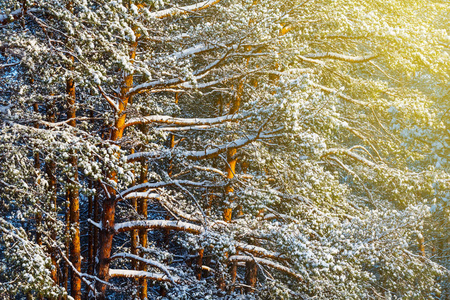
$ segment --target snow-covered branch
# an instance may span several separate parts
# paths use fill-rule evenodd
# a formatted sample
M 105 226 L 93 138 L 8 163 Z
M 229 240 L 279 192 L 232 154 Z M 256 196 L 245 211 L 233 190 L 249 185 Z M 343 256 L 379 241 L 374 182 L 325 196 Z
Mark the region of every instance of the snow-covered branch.
M 196 151 L 188 151 L 183 154 L 186 158 L 193 160 L 207 159 L 215 157 L 222 153 L 226 152 L 229 149 L 234 149 L 241 148 L 257 140 L 261 139 L 275 137 L 271 135 L 259 134 L 254 134 L 256 135 L 251 135 L 245 138 L 241 138 L 226 144 L 222 145 L 209 149 L 202 150 Z
M 303 276 L 299 274 L 293 270 L 278 263 L 265 259 L 247 256 L 241 255 L 234 255 L 229 258 L 230 263 L 231 262 L 255 262 L 262 265 L 266 265 L 267 266 L 283 272 L 296 278 L 300 281 L 303 281 Z
M 133 230 L 138 229 L 145 229 L 149 230 L 160 229 L 166 229 L 178 231 L 182 231 L 191 233 L 196 234 L 200 234 L 204 232 L 204 227 L 185 222 L 180 221 L 160 220 L 139 220 L 137 221 L 132 221 L 121 223 L 116 224 L 114 228 L 116 232 L 124 232 Z
M 128 194 L 136 192 L 142 190 L 147 189 L 154 189 L 161 188 L 169 186 L 177 185 L 186 186 L 190 186 L 206 188 L 207 187 L 219 187 L 223 185 L 212 184 L 211 182 L 207 181 L 198 182 L 186 180 L 172 180 L 174 181 L 148 183 L 150 182 L 140 184 L 132 187 L 126 190 L 119 194 L 123 197 L 126 197 Z
M 20 64 L 20 62 L 17 62 L 13 63 L 0 65 L 0 70 L 4 68 L 9 67 L 15 66 L 19 64 Z
M 355 104 L 363 106 L 369 106 L 369 103 L 367 102 L 362 101 L 354 99 L 342 93 L 335 89 L 329 88 L 322 85 L 316 83 L 310 82 L 310 85 L 320 89 L 321 90 L 330 93 L 334 94 L 340 98 L 347 101 L 352 103 Z
M 176 283 L 180 283 L 181 281 L 179 277 L 173 276 L 172 275 L 172 279 L 170 278 L 165 274 L 148 272 L 144 271 L 129 270 L 115 269 L 110 269 L 108 274 L 112 277 L 138 278 L 144 278 L 156 281 L 169 282 L 173 281 L 172 280 Z
M 150 191 L 143 192 L 133 192 L 128 194 L 123 198 L 128 199 L 136 198 L 145 199 L 150 199 L 157 200 L 164 208 L 172 213 L 177 216 L 190 221 L 195 222 L 201 222 L 201 215 L 197 212 L 192 214 L 188 214 L 178 207 L 166 199 L 163 199 L 158 193 L 154 193 Z
M 23 10 L 24 9 L 20 8 L 16 10 L 15 10 L 8 14 L 0 14 L 0 23 L 1 25 L 5 25 L 18 19 L 23 15 Z M 34 8 L 29 8 L 28 11 L 31 12 L 35 12 L 39 10 L 35 8 Z
M 164 80 L 156 80 L 140 84 L 130 89 L 126 96 L 132 96 L 136 94 L 148 91 L 154 92 L 167 89 L 168 87 L 173 88 L 180 88 L 184 90 L 197 89 L 204 89 L 212 87 L 226 82 L 232 80 L 242 78 L 246 74 L 236 74 L 234 75 L 225 77 L 214 80 L 208 82 L 193 84 L 182 78 L 174 78 L 163 81 Z M 194 73 L 195 79 L 198 80 L 204 77 L 205 73 L 205 69 L 202 69 L 198 72 Z M 246 73 L 253 73 L 258 71 L 250 71 Z
M 104 98 L 115 111 L 118 112 L 119 110 L 119 106 L 117 102 L 117 101 L 112 100 L 103 90 L 99 84 L 98 87 L 98 88 L 101 94 Z
M 162 19 L 165 18 L 195 12 L 205 9 L 220 2 L 222 0 L 208 0 L 196 4 L 180 7 L 175 7 L 151 13 L 149 17 Z
M 374 167 L 377 165 L 376 164 L 357 154 L 351 151 L 346 149 L 341 149 L 333 148 L 328 150 L 321 156 L 324 157 L 331 155 L 345 155 L 370 167 Z
M 127 194 L 124 198 L 127 199 L 137 198 L 144 199 L 159 199 L 160 197 L 161 196 L 157 193 L 153 193 L 150 191 L 146 191 L 148 192 L 135 192 Z
M 110 261 L 121 258 L 139 260 L 137 261 L 143 262 L 149 266 L 157 268 L 167 275 L 167 276 L 172 283 L 175 284 L 175 280 L 178 278 L 174 278 L 170 273 L 168 269 L 171 267 L 169 267 L 164 265 L 159 262 L 141 257 L 133 254 L 125 253 L 117 253 L 110 257 Z
M 347 55 L 331 52 L 328 52 L 324 53 L 317 53 L 304 55 L 304 57 L 314 59 L 333 59 L 354 63 L 359 63 L 366 62 L 375 58 L 379 56 L 378 55 L 358 56 L 353 56 Z
M 126 161 L 129 162 L 137 161 L 144 158 L 147 159 L 159 159 L 170 156 L 170 151 L 166 150 L 153 150 L 155 151 L 140 152 L 136 152 L 138 153 L 131 154 L 126 157 Z
M 203 125 L 213 125 L 231 121 L 236 121 L 241 120 L 249 116 L 251 114 L 247 112 L 246 113 L 225 115 L 220 117 L 210 118 L 178 118 L 170 116 L 156 115 L 133 118 L 126 122 L 125 127 L 131 126 L 139 124 L 160 123 L 174 125 L 186 126 Z
M 280 253 L 271 251 L 258 246 L 250 245 L 242 243 L 238 243 L 236 246 L 236 249 L 247 252 L 263 257 L 275 259 L 286 259 L 285 255 Z

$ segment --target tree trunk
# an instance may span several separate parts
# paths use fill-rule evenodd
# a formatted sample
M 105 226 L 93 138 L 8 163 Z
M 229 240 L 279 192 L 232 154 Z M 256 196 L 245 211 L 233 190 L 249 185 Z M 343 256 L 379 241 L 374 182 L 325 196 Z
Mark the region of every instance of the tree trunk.
M 230 180 L 234 178 L 235 174 L 237 160 L 236 156 L 237 152 L 237 148 L 232 148 L 227 151 L 227 163 L 226 167 L 227 177 Z M 228 207 L 224 211 L 223 219 L 227 222 L 231 221 L 232 217 L 232 205 L 234 201 L 232 193 L 235 191 L 231 184 L 226 186 L 225 191 L 226 197 L 228 201 Z M 230 114 L 235 114 L 239 110 L 241 102 L 241 98 L 243 87 L 243 81 L 240 81 L 236 92 L 236 96 L 230 108 Z
M 418 238 L 418 248 L 420 255 L 424 257 L 426 256 L 424 242 L 424 238 L 421 233 Z
M 95 258 L 97 255 L 99 247 L 99 229 L 95 226 L 94 225 L 93 241 L 94 261 L 94 270 L 96 269 L 96 265 Z M 100 218 L 100 214 L 99 197 L 98 192 L 97 190 L 94 196 L 94 204 L 93 202 L 94 208 L 93 207 L 94 212 L 94 216 L 93 220 L 97 223 L 101 222 Z
M 227 178 L 230 180 L 234 178 L 235 174 L 235 169 L 237 161 L 236 156 L 237 150 L 234 148 L 227 150 L 227 164 L 226 168 L 227 174 Z M 225 191 L 228 202 L 228 207 L 225 209 L 223 219 L 227 222 L 231 221 L 232 217 L 232 209 L 233 197 L 232 193 L 234 192 L 234 187 L 230 184 L 226 186 Z
M 202 271 L 203 259 L 204 249 L 200 249 L 198 252 L 197 267 L 197 279 L 200 280 L 201 280 L 202 276 Z
M 141 219 L 147 220 L 148 216 L 148 200 L 145 198 L 141 198 L 139 201 L 139 214 L 141 217 Z M 139 278 L 140 292 L 139 292 L 141 300 L 147 299 L 148 291 L 148 286 L 146 278 Z M 146 229 L 139 229 L 139 238 L 141 247 L 146 248 L 148 245 L 148 238 Z M 142 160 L 141 165 L 140 184 L 147 182 L 147 178 L 148 168 L 146 162 Z M 139 270 L 143 271 L 147 271 L 147 266 L 145 262 L 139 262 Z M 145 253 L 144 251 L 141 251 L 140 256 L 144 257 Z
M 42 245 L 41 232 L 41 228 L 42 216 L 41 212 L 37 212 L 35 216 L 36 224 L 36 242 L 38 245 Z M 38 172 L 40 169 L 40 156 L 38 151 L 37 150 L 34 154 L 34 167 Z M 39 114 L 39 107 L 38 103 L 34 103 L 33 106 L 35 112 Z M 39 128 L 39 125 L 37 121 L 34 126 L 35 128 Z M 26 7 L 24 3 L 23 5 Z M 32 81 L 33 83 L 33 78 Z
M 111 196 L 103 202 L 102 221 L 102 228 L 100 232 L 100 244 L 99 255 L 98 278 L 104 281 L 109 281 L 109 263 L 114 235 L 115 212 L 116 200 L 115 202 L 116 191 L 113 189 L 108 187 L 108 192 Z M 128 92 L 133 85 L 133 74 L 127 74 L 124 78 L 120 93 L 119 110 L 117 113 L 118 118 L 116 119 L 114 128 L 111 135 L 111 140 L 116 141 L 122 138 L 125 127 L 126 115 L 125 110 L 130 99 L 127 95 Z M 97 287 L 101 295 L 99 296 L 100 300 L 105 298 L 106 286 L 104 283 L 98 282 Z M 130 58 L 134 59 L 137 45 L 137 41 L 131 45 Z M 111 172 L 108 176 L 110 180 L 117 182 L 117 175 L 115 172 Z
M 114 229 L 115 221 L 115 211 L 116 203 L 115 196 L 116 195 L 112 194 L 111 198 L 104 200 L 101 221 L 102 227 L 100 231 L 100 240 L 99 259 L 98 276 L 101 280 L 105 281 L 109 281 L 109 264 L 112 246 L 113 238 L 115 233 Z M 100 282 L 99 281 L 97 286 L 98 290 L 101 294 L 99 299 L 105 299 L 106 285 Z
M 80 272 L 81 270 L 81 252 L 80 241 L 79 218 L 79 194 L 77 185 L 78 183 L 78 176 L 77 159 L 76 154 L 72 152 L 69 158 L 69 163 L 71 166 L 71 173 L 68 179 L 69 188 L 68 193 L 69 211 L 70 225 L 75 231 L 71 237 L 70 250 L 70 260 L 75 269 Z M 75 84 L 73 78 L 71 77 L 66 81 L 67 102 L 68 106 L 67 117 L 69 121 L 68 124 L 74 128 L 76 125 L 76 112 L 75 101 L 76 97 Z M 71 272 L 71 296 L 76 300 L 81 300 L 81 279 L 75 272 Z M 72 64 L 74 63 L 74 58 L 71 56 Z M 73 71 L 73 64 L 71 67 Z
M 88 274 L 93 275 L 94 271 L 94 254 L 95 256 L 94 249 L 94 230 L 93 225 L 89 223 L 88 228 L 88 238 L 89 236 L 88 243 Z M 94 195 L 90 195 L 88 198 L 88 217 L 92 220 L 94 220 Z M 89 180 L 89 188 L 91 191 L 93 187 L 93 183 L 92 180 Z
M 251 293 L 255 290 L 253 289 L 256 285 L 257 279 L 257 266 L 256 262 L 252 261 L 247 261 L 246 264 L 246 272 L 245 279 L 246 283 L 249 287 L 246 288 L 247 293 Z
M 138 230 L 132 230 L 131 233 L 131 253 L 134 255 L 138 255 L 138 248 L 137 250 L 139 238 L 138 234 Z M 138 213 L 138 203 L 136 198 L 132 198 L 131 201 L 132 206 L 136 214 Z M 132 269 L 134 270 L 138 270 L 138 263 L 134 258 L 132 261 Z M 136 185 L 135 184 L 135 181 L 133 179 L 132 186 Z M 132 154 L 135 152 L 133 148 L 130 153 Z M 133 174 L 135 173 L 133 170 Z
M 71 239 L 70 254 L 70 261 L 77 271 L 81 272 L 81 252 L 80 241 L 79 218 L 79 205 L 78 188 L 74 186 L 68 190 L 68 197 L 70 208 L 70 223 L 71 227 L 75 230 L 73 235 Z M 72 272 L 71 283 L 71 296 L 76 300 L 81 300 L 81 278 L 74 272 Z M 78 182 L 77 157 L 73 155 L 69 158 L 69 162 L 72 167 L 72 174 L 73 186 Z
M 48 189 L 51 195 L 51 202 L 53 206 L 53 210 L 56 217 L 57 213 L 57 183 L 55 174 L 56 168 L 56 164 L 53 160 L 45 163 L 45 169 L 49 179 L 48 182 Z M 52 279 L 54 280 L 55 284 L 59 284 L 58 275 L 57 252 L 55 248 L 49 249 L 53 268 L 51 272 Z M 57 237 L 57 232 L 53 228 L 50 234 L 53 241 L 56 241 Z

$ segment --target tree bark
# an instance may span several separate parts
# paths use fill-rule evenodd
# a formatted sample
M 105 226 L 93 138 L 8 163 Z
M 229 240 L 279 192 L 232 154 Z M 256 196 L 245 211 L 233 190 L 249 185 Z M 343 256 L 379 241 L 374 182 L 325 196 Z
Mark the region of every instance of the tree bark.
M 256 285 L 257 279 L 257 266 L 256 262 L 252 261 L 247 261 L 246 264 L 246 270 L 245 279 L 246 283 L 249 287 L 245 288 L 247 293 L 251 293 L 255 290 L 253 289 Z
M 139 201 L 139 213 L 142 219 L 147 220 L 148 216 L 148 202 L 147 198 L 140 198 Z M 139 295 L 140 293 L 140 299 L 144 300 L 147 299 L 148 291 L 148 287 L 147 278 L 143 277 L 139 279 L 140 290 Z M 141 247 L 146 248 L 148 245 L 148 241 L 147 230 L 144 228 L 139 229 L 139 238 Z M 147 182 L 147 178 L 148 168 L 146 163 L 144 159 L 141 163 L 141 167 L 140 182 L 141 184 Z M 147 266 L 145 262 L 139 262 L 139 270 L 143 271 L 147 271 Z M 144 257 L 145 253 L 144 251 L 141 251 L 140 256 Z
M 227 164 L 226 169 L 227 173 L 227 177 L 229 180 L 233 179 L 235 175 L 235 171 L 237 160 L 236 155 L 237 151 L 236 148 L 232 148 L 227 151 Z M 233 197 L 232 193 L 234 192 L 234 187 L 230 184 L 226 186 L 225 191 L 228 202 L 228 207 L 225 209 L 223 217 L 224 221 L 228 222 L 231 221 L 232 217 L 232 209 Z
M 69 188 L 68 190 L 68 194 L 70 226 L 75 230 L 73 237 L 71 234 L 70 253 L 70 261 L 79 273 L 81 270 L 81 252 L 80 241 L 79 218 L 79 194 L 77 185 L 78 183 L 78 176 L 77 159 L 76 154 L 72 152 L 68 161 L 71 166 L 71 173 L 68 179 Z M 68 123 L 71 127 L 76 127 L 76 112 L 75 101 L 76 93 L 74 80 L 71 76 L 66 83 L 67 101 L 68 109 L 67 113 Z M 75 272 L 71 272 L 71 296 L 76 300 L 81 300 L 81 279 Z M 73 70 L 74 57 L 71 57 L 72 63 L 71 69 Z
M 113 240 L 115 233 L 114 228 L 115 220 L 116 192 L 113 188 L 107 187 L 110 198 L 104 200 L 101 220 L 102 226 L 100 233 L 98 276 L 102 281 L 109 281 L 109 260 L 111 253 Z M 119 109 L 117 113 L 118 118 L 116 120 L 111 136 L 111 141 L 116 141 L 122 138 L 125 127 L 126 115 L 125 110 L 131 97 L 126 95 L 133 85 L 133 74 L 130 73 L 125 76 L 122 85 L 120 93 Z M 97 287 L 100 293 L 99 299 L 105 299 L 106 285 L 100 282 L 97 282 Z M 137 41 L 131 44 L 130 58 L 134 60 L 137 45 Z M 115 172 L 111 172 L 108 176 L 110 180 L 117 182 L 117 175 Z

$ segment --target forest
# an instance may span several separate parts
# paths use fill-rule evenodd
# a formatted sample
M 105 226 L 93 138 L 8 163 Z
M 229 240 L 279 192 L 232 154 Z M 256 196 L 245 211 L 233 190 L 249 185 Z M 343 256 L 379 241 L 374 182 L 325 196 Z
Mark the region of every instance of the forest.
M 0 0 L 0 299 L 101 299 L 224 299 L 450 299 L 450 1 L 444 0 Z

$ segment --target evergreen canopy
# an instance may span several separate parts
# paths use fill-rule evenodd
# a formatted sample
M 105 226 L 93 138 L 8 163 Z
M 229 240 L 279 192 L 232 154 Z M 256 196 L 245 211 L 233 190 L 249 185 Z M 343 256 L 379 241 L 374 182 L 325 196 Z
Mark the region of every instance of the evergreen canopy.
M 2 0 L 0 10 L 0 298 L 26 296 L 54 299 L 68 295 L 76 299 L 304 299 L 445 299 L 449 298 L 450 225 L 450 94 L 450 5 L 448 1 L 272 0 L 141 1 L 127 0 Z

